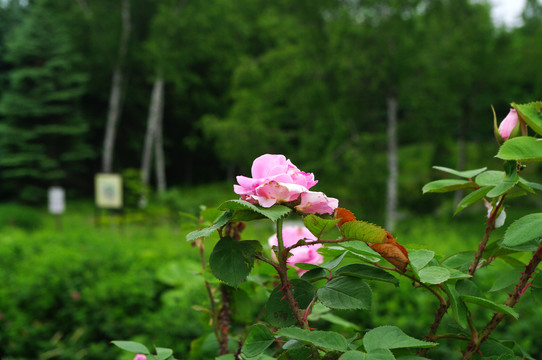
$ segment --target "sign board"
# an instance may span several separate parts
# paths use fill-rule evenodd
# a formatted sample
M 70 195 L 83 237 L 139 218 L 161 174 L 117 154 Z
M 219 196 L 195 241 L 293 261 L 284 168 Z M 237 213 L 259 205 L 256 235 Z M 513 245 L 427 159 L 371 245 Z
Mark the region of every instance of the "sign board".
M 48 206 L 50 214 L 60 214 L 64 213 L 65 209 L 65 192 L 63 188 L 55 186 L 48 189 Z
M 111 209 L 118 209 L 122 208 L 123 204 L 122 181 L 121 175 L 117 174 L 95 174 L 95 202 L 97 207 Z

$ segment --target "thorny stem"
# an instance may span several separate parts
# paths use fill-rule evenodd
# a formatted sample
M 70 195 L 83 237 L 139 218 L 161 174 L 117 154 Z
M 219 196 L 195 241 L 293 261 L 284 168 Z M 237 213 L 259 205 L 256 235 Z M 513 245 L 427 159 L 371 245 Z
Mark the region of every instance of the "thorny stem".
M 219 339 L 219 332 L 216 323 L 217 323 L 216 318 L 217 317 L 216 310 L 216 306 L 212 290 L 210 285 L 208 281 L 204 280 L 205 285 L 209 298 L 211 315 L 213 320 L 213 330 L 216 338 Z M 203 243 L 203 238 L 198 238 L 195 242 L 199 250 L 201 260 L 202 270 L 202 276 L 204 273 L 206 268 L 206 264 L 205 251 Z
M 275 267 L 279 275 L 281 282 L 282 286 L 282 290 L 292 312 L 295 318 L 299 325 L 303 328 L 308 328 L 308 324 L 303 318 L 303 316 L 294 297 L 288 280 L 287 273 L 287 259 L 289 248 L 285 248 L 283 240 L 283 235 L 282 231 L 283 219 L 277 219 L 277 228 L 278 250 L 277 256 L 278 262 L 278 267 Z
M 529 281 L 537 267 L 540 263 L 542 259 L 542 245 L 540 245 L 529 263 L 526 267 L 514 289 L 507 300 L 504 305 L 511 307 L 515 306 L 530 285 Z M 492 318 L 482 330 L 477 338 L 472 338 L 463 353 L 462 360 L 470 360 L 472 357 L 478 350 L 480 346 L 490 335 L 504 318 L 506 314 L 501 312 L 495 313 Z
M 498 212 L 502 205 L 506 194 L 504 194 L 501 198 L 497 204 L 492 210 L 491 214 L 488 218 L 486 227 L 484 235 L 480 243 L 479 244 L 478 249 L 470 266 L 468 270 L 468 274 L 473 276 L 478 268 L 478 265 L 481 259 L 491 233 L 495 228 L 495 223 L 497 216 Z
M 491 234 L 491 233 L 495 228 L 495 223 L 499 209 L 501 208 L 506 195 L 505 193 L 493 209 L 488 218 L 486 228 L 482 239 L 479 244 L 478 249 L 470 266 L 468 272 L 469 275 L 473 276 L 479 267 L 479 263 Z M 444 308 L 442 302 L 435 314 L 434 320 L 430 327 L 429 334 L 425 337 L 429 341 L 436 339 L 435 335 L 445 314 L 450 305 L 448 303 Z M 429 350 L 428 348 L 418 350 L 418 355 L 425 356 Z
M 231 312 L 230 305 L 230 294 L 227 286 L 222 284 L 220 288 L 222 295 L 222 307 L 218 315 L 219 337 L 219 355 L 224 355 L 229 353 L 228 340 L 230 325 Z

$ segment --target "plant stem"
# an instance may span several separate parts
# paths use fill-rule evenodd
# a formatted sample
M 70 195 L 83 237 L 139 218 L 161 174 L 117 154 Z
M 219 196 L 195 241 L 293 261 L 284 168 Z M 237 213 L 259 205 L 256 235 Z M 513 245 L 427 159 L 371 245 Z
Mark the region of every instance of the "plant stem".
M 529 280 L 531 279 L 534 272 L 542 259 L 542 245 L 540 245 L 529 263 L 526 267 L 514 289 L 507 300 L 504 305 L 511 307 L 515 306 L 530 285 Z M 472 357 L 478 350 L 480 346 L 490 335 L 504 318 L 506 314 L 500 312 L 495 314 L 492 318 L 480 333 L 478 339 L 471 340 L 463 353 L 462 360 L 470 360 Z
M 216 339 L 219 340 L 219 332 L 217 322 L 216 304 L 214 299 L 213 292 L 209 283 L 207 280 L 204 280 L 204 283 L 208 294 L 210 306 L 210 313 L 211 311 L 213 329 Z M 203 238 L 199 238 L 194 241 L 199 250 L 201 260 L 202 272 L 202 276 L 205 279 L 204 274 L 205 274 L 206 266 L 205 250 L 203 242 Z
M 289 249 L 284 246 L 282 229 L 283 223 L 283 219 L 279 219 L 277 222 L 277 228 L 278 250 L 277 256 L 278 262 L 278 267 L 276 267 L 282 286 L 282 290 L 292 312 L 295 318 L 299 325 L 303 328 L 308 328 L 308 324 L 306 320 L 304 320 L 302 311 L 298 307 L 298 305 L 295 299 L 290 286 L 287 275 L 287 258 L 289 253 Z
M 497 214 L 503 203 L 506 193 L 500 197 L 501 198 L 497 204 L 492 210 L 488 219 L 484 235 L 481 242 L 479 243 L 477 252 L 476 252 L 473 260 L 468 270 L 468 274 L 473 276 L 478 268 L 478 265 L 481 259 L 492 231 L 495 229 L 495 223 L 497 216 Z

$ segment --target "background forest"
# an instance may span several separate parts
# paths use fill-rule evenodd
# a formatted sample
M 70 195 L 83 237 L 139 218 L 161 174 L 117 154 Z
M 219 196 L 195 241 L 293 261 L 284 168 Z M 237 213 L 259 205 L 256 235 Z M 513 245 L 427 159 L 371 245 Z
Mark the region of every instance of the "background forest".
M 519 103 L 542 100 L 542 1 L 527 0 L 518 26 L 506 27 L 494 21 L 488 1 L 459 0 L 0 0 L 0 299 L 0 359 L 132 359 L 108 343 L 115 339 L 129 339 L 173 348 L 181 359 L 211 359 L 216 355 L 216 342 L 206 335 L 210 323 L 200 306 L 206 297 L 198 250 L 184 240 L 193 223 L 177 215 L 182 211 L 197 215 L 201 204 L 216 206 L 222 200 L 235 198 L 232 187 L 235 175 L 249 175 L 253 159 L 264 153 L 281 153 L 321 181 L 315 189 L 337 199 L 359 217 L 393 230 L 408 248 L 425 247 L 441 254 L 468 250 L 481 239 L 486 211 L 482 206 L 469 208 L 451 220 L 453 205 L 461 197 L 422 195 L 422 185 L 441 176 L 431 165 L 462 169 L 501 166 L 490 161 L 498 149 L 492 132 L 494 106 L 499 121 L 508 114 L 510 100 Z M 395 324 L 410 335 L 422 338 L 431 319 L 432 299 L 416 292 L 407 284 L 396 289 L 375 286 L 374 312 L 340 313 L 349 322 L 322 326 L 359 326 L 366 329 L 381 324 Z M 93 219 L 94 174 L 113 171 L 124 175 L 125 210 L 122 227 L 110 216 L 98 227 Z M 532 354 L 542 353 L 539 298 L 518 305 L 525 320 L 504 324 L 498 336 L 517 339 Z M 231 327 L 240 334 L 257 315 L 267 296 L 247 287 L 234 302 L 238 314 Z M 48 187 L 61 186 L 66 190 L 67 208 L 60 225 L 45 211 Z M 489 288 L 503 289 L 498 270 L 479 275 Z M 246 233 L 247 238 L 266 240 L 274 229 L 257 226 Z M 445 343 L 434 351 L 434 359 L 452 359 Z M 528 179 L 541 182 L 540 169 L 534 165 L 525 170 Z M 509 220 L 526 212 L 512 201 L 507 211 Z M 140 209 L 141 197 L 150 188 L 149 207 Z M 415 324 L 405 314 L 420 314 Z M 540 199 L 526 204 L 540 208 Z
M 399 208 L 417 212 L 433 211 L 433 197 L 419 197 L 421 185 L 432 178 L 431 164 L 462 169 L 484 157 L 472 148 L 493 150 L 490 104 L 494 105 L 500 118 L 507 114 L 509 101 L 526 102 L 542 92 L 542 76 L 538 68 L 542 54 L 542 5 L 535 0 L 527 0 L 520 26 L 509 29 L 493 24 L 488 3 L 463 0 L 315 1 L 206 0 L 26 1 L 3 0 L 0 10 L 0 198 L 43 204 L 49 185 L 64 185 L 70 198 L 92 196 L 93 173 L 144 169 L 144 179 L 160 189 L 232 179 L 234 175 L 247 172 L 253 158 L 263 153 L 283 153 L 308 171 L 316 172 L 327 188 L 321 189 L 357 208 L 374 220 L 384 218 L 386 182 L 390 168 L 387 159 L 390 118 L 397 122 L 398 168 Z

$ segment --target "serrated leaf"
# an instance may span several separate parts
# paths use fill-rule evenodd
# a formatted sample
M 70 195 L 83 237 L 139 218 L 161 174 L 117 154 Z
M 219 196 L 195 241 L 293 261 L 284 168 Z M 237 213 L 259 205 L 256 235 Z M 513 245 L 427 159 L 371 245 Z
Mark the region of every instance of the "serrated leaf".
M 303 223 L 311 233 L 319 239 L 324 234 L 333 229 L 340 220 L 341 219 L 324 219 L 318 216 L 313 214 L 309 214 L 303 218 Z
M 313 280 L 326 278 L 327 274 L 328 274 L 326 270 L 318 267 L 305 272 L 301 277 L 301 279 L 308 281 L 312 281 Z
M 347 251 L 344 252 L 344 253 L 338 256 L 331 260 L 321 264 L 318 266 L 320 267 L 327 270 L 332 270 L 338 266 L 340 264 L 347 253 Z
M 457 206 L 456 210 L 453 215 L 455 215 L 466 208 L 479 200 L 480 200 L 493 188 L 489 187 L 482 187 L 470 193 L 461 200 Z
M 472 277 L 471 275 L 467 274 L 456 269 L 450 268 L 448 268 L 450 275 L 449 279 L 468 279 Z
M 542 142 L 537 138 L 526 136 L 520 136 L 506 141 L 500 148 L 496 156 L 497 157 L 504 160 L 512 160 L 524 162 L 542 161 Z
M 382 258 L 379 254 L 368 246 L 366 242 L 360 241 L 349 241 L 338 245 L 343 249 L 345 249 L 358 256 L 370 262 L 379 262 Z M 330 247 L 325 247 L 328 248 Z
M 448 284 L 444 284 L 444 289 L 448 296 L 449 300 L 449 304 L 452 310 L 452 314 L 455 320 L 462 328 L 466 329 L 468 324 L 467 321 L 467 309 L 463 302 L 460 298 L 460 294 L 457 291 L 453 285 Z
M 321 303 L 326 306 L 333 309 L 359 309 L 368 310 L 371 308 L 372 296 L 371 288 L 361 279 L 357 277 L 347 276 L 341 276 L 332 280 L 318 290 L 318 297 Z
M 412 267 L 418 271 L 422 269 L 424 267 L 433 259 L 435 254 L 433 251 L 424 249 L 419 249 L 421 250 L 411 250 L 409 253 L 409 260 Z
M 440 284 L 444 282 L 450 278 L 450 271 L 446 268 L 438 266 L 429 266 L 422 269 L 418 272 L 420 280 L 420 282 L 427 284 Z
M 500 183 L 505 176 L 505 172 L 503 171 L 496 171 L 490 170 L 492 171 L 487 171 L 482 173 L 475 178 L 475 181 L 477 185 L 481 187 L 488 186 L 495 186 Z
M 216 244 L 210 256 L 209 261 L 212 273 L 220 280 L 232 286 L 236 287 L 245 281 L 254 264 L 254 255 L 262 251 L 262 247 L 259 242 L 254 240 L 244 241 L 237 241 L 229 237 L 224 237 Z
M 471 188 L 475 188 L 476 184 L 468 180 L 448 179 L 440 179 L 442 180 L 437 180 L 429 183 L 425 185 L 422 189 L 422 193 L 440 193 L 453 191 L 463 189 Z
M 258 205 L 255 205 L 243 200 L 229 200 L 222 203 L 219 207 L 220 210 L 240 211 L 245 210 L 250 210 L 257 213 L 262 215 L 267 218 L 273 221 L 276 221 L 281 218 L 292 212 L 291 208 L 281 205 L 276 204 L 268 208 L 265 208 Z
M 393 354 L 390 350 L 386 349 L 375 349 L 368 352 L 365 357 L 364 360 L 395 360 L 395 358 Z
M 344 337 L 338 333 L 330 331 L 313 331 L 302 329 L 295 327 L 289 327 L 278 330 L 275 334 L 279 336 L 297 340 L 306 343 L 329 350 L 342 351 L 346 351 L 348 343 Z
M 460 269 L 464 268 L 465 269 L 470 265 L 474 257 L 474 252 L 470 251 L 465 251 L 467 252 L 462 252 L 455 254 L 450 255 L 449 257 L 442 262 L 442 265 L 444 265 L 450 268 Z
M 173 350 L 168 348 L 163 348 L 157 347 L 156 350 L 157 353 L 156 358 L 158 360 L 164 360 L 168 359 L 172 354 L 173 356 Z
M 460 171 L 452 169 L 445 167 L 437 166 L 433 166 L 434 169 L 438 170 L 454 175 L 468 179 L 472 178 L 481 173 L 487 169 L 487 167 L 471 170 L 464 171 Z
M 400 329 L 394 326 L 381 326 L 370 331 L 363 337 L 363 345 L 368 352 L 378 349 L 387 349 L 410 348 L 429 348 L 439 345 L 436 343 L 428 342 L 416 339 L 407 335 Z
M 520 116 L 534 131 L 540 135 L 542 135 L 542 102 L 540 101 L 523 104 L 517 104 L 513 103 L 512 106 L 516 109 Z
M 198 238 L 206 237 L 210 236 L 213 232 L 227 224 L 230 219 L 234 216 L 232 211 L 225 211 L 219 218 L 215 220 L 214 224 L 204 229 L 194 231 L 187 234 L 186 239 L 188 241 L 192 241 Z
M 365 242 L 378 243 L 384 243 L 387 237 L 387 232 L 382 228 L 374 224 L 363 221 L 356 221 L 358 220 L 345 223 L 341 226 L 340 231 L 343 236 L 346 240 L 360 240 Z
M 512 285 L 517 283 L 521 275 L 520 271 L 523 269 L 519 268 L 509 271 L 508 271 L 498 277 L 497 278 L 490 289 L 489 292 L 493 292 L 502 290 Z
M 487 193 L 487 197 L 496 197 L 501 195 L 505 193 L 511 189 L 515 186 L 515 184 L 519 182 L 519 178 L 516 167 L 517 165 L 516 161 L 506 161 L 504 165 L 505 169 L 505 177 L 503 180 Z
M 502 242 L 502 245 L 508 247 L 515 247 L 529 242 L 536 239 L 539 244 L 542 234 L 542 213 L 536 213 L 527 215 L 515 221 L 507 229 Z
M 150 352 L 147 347 L 142 344 L 136 342 L 130 341 L 122 341 L 114 340 L 116 341 L 111 341 L 111 343 L 120 348 L 126 351 L 138 354 L 150 355 Z
M 363 353 L 359 351 L 352 350 L 346 352 L 341 355 L 340 360 L 365 360 L 366 358 L 366 353 Z
M 521 183 L 533 189 L 540 190 L 542 190 L 542 184 L 537 183 L 529 181 L 521 177 L 520 178 L 520 183 Z
M 475 304 L 489 309 L 494 311 L 503 313 L 511 316 L 518 320 L 519 314 L 515 310 L 508 306 L 496 303 L 490 300 L 484 298 L 467 295 L 461 295 L 460 297 L 463 301 Z
M 346 275 L 363 278 L 365 279 L 382 281 L 391 283 L 398 287 L 399 283 L 398 279 L 389 273 L 384 270 L 370 265 L 357 263 L 359 264 L 350 264 L 342 267 L 338 269 L 334 272 L 334 276 L 337 275 Z
M 265 320 L 271 325 L 275 327 L 284 327 L 296 324 L 296 320 L 292 312 L 286 299 L 283 299 L 284 293 L 280 290 L 282 285 L 278 285 L 272 292 L 267 302 Z M 292 279 L 290 281 L 294 298 L 297 302 L 300 309 L 305 309 L 310 304 L 316 293 L 316 290 L 312 284 L 302 279 Z
M 254 357 L 260 354 L 271 345 L 274 341 L 274 337 L 272 333 L 266 326 L 259 324 L 254 324 L 251 328 L 249 333 L 244 343 L 242 348 L 242 352 L 245 356 L 250 357 Z

